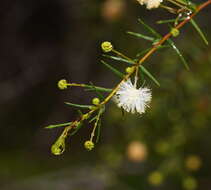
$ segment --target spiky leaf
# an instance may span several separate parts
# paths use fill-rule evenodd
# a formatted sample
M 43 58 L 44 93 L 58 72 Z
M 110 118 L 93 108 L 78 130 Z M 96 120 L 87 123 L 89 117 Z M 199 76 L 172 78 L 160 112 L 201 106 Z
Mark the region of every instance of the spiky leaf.
M 125 75 L 118 70 L 105 62 L 106 61 L 101 60 L 101 64 L 102 63 L 115 74 L 119 77 L 121 78 L 125 77 L 123 76 Z
M 189 67 L 185 59 L 178 48 L 176 46 L 174 42 L 170 39 L 167 40 L 167 41 L 169 44 L 173 49 L 174 51 L 175 49 L 175 51 L 179 57 L 186 69 L 189 70 Z
M 129 31 L 127 33 L 133 36 L 144 39 L 149 41 L 153 41 L 156 40 L 152 37 L 148 36 L 142 34 Z
M 49 129 L 60 127 L 64 127 L 72 124 L 72 122 L 68 122 L 66 123 L 58 124 L 46 126 L 46 127 L 44 128 Z

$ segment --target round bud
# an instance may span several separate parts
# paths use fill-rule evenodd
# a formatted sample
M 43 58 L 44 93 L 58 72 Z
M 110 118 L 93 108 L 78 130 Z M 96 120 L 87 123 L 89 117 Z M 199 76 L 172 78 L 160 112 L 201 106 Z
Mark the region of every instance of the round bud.
M 55 155 L 61 155 L 65 150 L 65 139 L 64 138 L 60 138 L 52 145 L 51 149 L 51 153 Z
M 84 143 L 84 147 L 89 151 L 91 151 L 94 147 L 94 143 L 91 141 L 87 141 Z
M 172 28 L 171 31 L 171 33 L 173 37 L 177 37 L 180 33 L 180 31 L 176 28 Z
M 102 43 L 101 46 L 102 50 L 107 53 L 108 52 L 112 51 L 113 47 L 111 43 L 107 41 L 106 41 Z
M 68 84 L 66 80 L 64 79 L 63 79 L 59 81 L 57 85 L 59 89 L 63 90 L 67 88 Z
M 93 97 L 92 102 L 94 105 L 99 105 L 100 101 L 99 98 L 94 98 Z
M 85 120 L 89 118 L 89 114 L 87 113 L 88 114 L 83 114 L 82 116 L 82 120 Z
M 134 71 L 134 67 L 127 67 L 125 71 L 127 71 L 125 72 L 129 74 L 132 73 Z

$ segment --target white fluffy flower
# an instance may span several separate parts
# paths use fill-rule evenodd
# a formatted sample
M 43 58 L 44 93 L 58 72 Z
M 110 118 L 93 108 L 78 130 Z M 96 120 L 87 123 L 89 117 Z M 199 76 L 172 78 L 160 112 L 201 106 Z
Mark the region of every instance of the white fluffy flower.
M 145 4 L 147 8 L 147 9 L 158 8 L 160 5 L 161 2 L 162 4 L 163 0 L 137 0 L 141 5 Z
M 148 0 L 137 0 L 141 5 L 145 4 L 147 1 Z
M 159 4 L 164 0 L 148 0 L 146 4 L 147 8 L 148 9 L 157 8 L 161 5 Z
M 129 78 L 127 81 L 122 83 L 119 88 L 114 97 L 114 100 L 118 106 L 119 107 L 124 109 L 125 111 L 133 113 L 137 112 L 141 114 L 145 112 L 146 108 L 149 107 L 149 104 L 151 100 L 151 90 L 145 87 L 145 88 L 140 87 L 140 88 L 137 89 L 135 85 L 134 86 Z

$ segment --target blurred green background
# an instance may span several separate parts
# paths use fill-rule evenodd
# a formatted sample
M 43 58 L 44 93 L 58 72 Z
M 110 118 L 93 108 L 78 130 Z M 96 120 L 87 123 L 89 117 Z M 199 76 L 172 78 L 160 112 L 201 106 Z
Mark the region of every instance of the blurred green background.
M 154 10 L 148 11 L 134 0 L 93 0 L 89 1 L 81 0 L 23 0 L 19 1 L 5 0 L 0 3 L 0 61 L 1 65 L 0 84 L 1 89 L 0 98 L 1 140 L 0 163 L 0 190 L 7 190 L 101 190 L 105 189 L 140 190 L 148 190 L 155 189 L 168 190 L 181 189 L 192 190 L 197 189 L 202 190 L 211 188 L 211 142 L 210 138 L 211 108 L 211 68 L 211 47 L 205 45 L 191 25 L 187 24 L 182 30 L 180 36 L 174 40 L 189 63 L 190 71 L 185 70 L 178 56 L 170 49 L 162 49 L 145 62 L 146 67 L 161 83 L 160 89 L 146 78 L 147 85 L 152 89 L 153 95 L 151 108 L 143 116 L 127 114 L 122 118 L 121 111 L 114 104 L 110 103 L 103 118 L 100 141 L 92 152 L 87 152 L 82 145 L 88 138 L 92 129 L 87 125 L 82 128 L 79 133 L 68 139 L 66 152 L 60 156 L 53 156 L 50 152 L 50 148 L 63 129 L 46 130 L 44 126 L 56 123 L 70 121 L 76 117 L 76 110 L 64 105 L 65 101 L 88 104 L 95 95 L 77 88 L 61 91 L 57 87 L 57 81 L 63 78 L 73 82 L 84 83 L 92 82 L 98 86 L 113 87 L 119 79 L 115 76 L 100 63 L 102 53 L 100 47 L 101 42 L 107 40 L 112 42 L 117 49 L 133 58 L 137 53 L 146 48 L 150 47 L 150 43 L 128 35 L 126 31 L 146 33 L 143 28 L 136 20 L 140 17 L 162 34 L 169 30 L 168 26 L 154 24 L 161 19 L 175 18 L 163 10 Z M 210 25 L 211 7 L 209 7 L 194 18 L 206 34 L 207 38 L 211 42 L 211 29 Z M 110 61 L 115 67 L 127 66 L 122 63 Z

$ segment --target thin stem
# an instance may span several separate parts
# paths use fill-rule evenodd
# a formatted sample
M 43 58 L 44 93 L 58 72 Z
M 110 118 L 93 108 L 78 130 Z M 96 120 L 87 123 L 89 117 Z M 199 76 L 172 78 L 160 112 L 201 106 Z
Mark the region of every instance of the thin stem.
M 134 86 L 137 87 L 138 76 L 139 68 L 140 67 L 135 67 L 135 77 Z
M 125 59 L 131 62 L 135 62 L 133 60 L 120 52 L 114 49 L 112 49 L 112 52 Z
M 94 141 L 93 140 L 97 126 L 98 126 L 98 124 L 101 114 L 101 110 L 99 110 L 96 120 L 94 126 L 93 130 L 91 134 L 90 141 Z
M 83 84 L 74 83 L 70 83 L 66 85 L 69 85 L 67 86 L 81 87 L 93 89 L 94 88 L 97 90 L 101 91 L 110 92 L 113 90 L 111 89 L 105 88 L 91 85 Z

